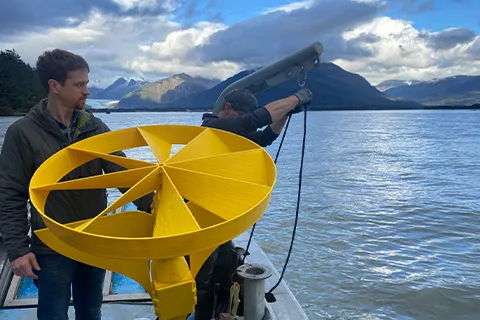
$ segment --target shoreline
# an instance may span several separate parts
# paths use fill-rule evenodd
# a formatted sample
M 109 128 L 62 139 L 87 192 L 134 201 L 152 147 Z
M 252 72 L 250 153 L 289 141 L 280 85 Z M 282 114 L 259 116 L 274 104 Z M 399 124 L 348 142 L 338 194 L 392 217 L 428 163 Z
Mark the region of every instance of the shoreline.
M 394 108 L 387 106 L 356 107 L 329 107 L 317 106 L 309 107 L 307 111 L 390 111 L 413 110 L 471 110 L 473 111 L 480 110 L 480 103 L 468 106 L 440 106 L 404 107 Z M 88 108 L 86 110 L 92 113 L 124 113 L 147 112 L 157 113 L 166 112 L 211 112 L 213 108 L 200 108 L 196 109 L 184 108 L 145 108 L 131 109 L 101 108 Z M 18 117 L 25 116 L 28 111 L 18 111 L 11 114 L 0 114 L 0 117 Z
M 408 110 L 480 110 L 480 104 L 474 104 L 476 105 L 464 106 L 438 106 L 406 107 L 394 108 L 387 106 L 353 107 L 336 107 L 338 106 L 330 107 L 318 106 L 308 107 L 308 111 L 385 111 Z M 187 108 L 140 108 L 136 109 L 94 108 L 89 108 L 88 110 L 93 113 L 124 113 L 147 112 L 211 112 L 213 108 L 197 108 L 193 109 Z

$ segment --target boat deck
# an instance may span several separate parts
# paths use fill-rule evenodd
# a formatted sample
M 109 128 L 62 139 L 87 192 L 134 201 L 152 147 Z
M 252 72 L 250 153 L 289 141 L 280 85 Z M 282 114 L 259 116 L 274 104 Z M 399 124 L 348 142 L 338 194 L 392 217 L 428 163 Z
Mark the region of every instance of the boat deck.
M 138 283 L 120 274 L 107 271 L 103 293 L 104 297 L 104 303 L 102 307 L 102 320 L 152 320 L 156 319 L 149 296 Z M 0 288 L 1 300 L 0 319 L 29 320 L 36 319 L 37 290 L 31 279 L 14 276 L 6 263 L 6 255 L 2 244 L 0 244 Z M 275 291 L 276 302 L 267 305 L 267 316 L 265 320 L 303 320 L 308 318 L 286 283 L 282 281 Z M 272 269 L 272 276 L 265 281 L 266 290 L 272 287 L 279 279 L 279 275 L 269 259 L 256 242 L 252 241 L 250 248 L 250 255 L 246 258 L 246 263 L 256 263 L 264 265 Z M 245 233 L 233 240 L 235 245 L 245 248 L 247 244 L 249 234 Z M 74 310 L 72 305 L 69 311 L 69 318 L 74 320 Z M 131 211 L 131 203 L 122 209 Z

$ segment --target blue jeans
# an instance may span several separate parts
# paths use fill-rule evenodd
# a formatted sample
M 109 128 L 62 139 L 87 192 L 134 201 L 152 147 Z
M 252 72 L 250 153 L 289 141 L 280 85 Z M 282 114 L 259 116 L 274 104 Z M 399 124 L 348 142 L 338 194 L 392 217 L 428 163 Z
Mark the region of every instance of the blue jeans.
M 36 258 L 41 270 L 36 272 L 38 276 L 38 280 L 33 280 L 38 290 L 37 320 L 68 320 L 68 311 L 70 300 L 73 293 L 73 299 L 75 310 L 75 320 L 101 320 L 101 308 L 103 301 L 103 290 L 105 270 L 90 266 L 70 259 L 58 254 L 51 255 L 37 255 Z

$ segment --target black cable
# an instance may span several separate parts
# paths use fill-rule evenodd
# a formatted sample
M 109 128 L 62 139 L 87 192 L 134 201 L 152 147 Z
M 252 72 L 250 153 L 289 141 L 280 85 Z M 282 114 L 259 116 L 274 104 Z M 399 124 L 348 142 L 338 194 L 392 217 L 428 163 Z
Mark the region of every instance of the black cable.
M 274 302 L 275 298 L 271 291 L 276 289 L 282 280 L 288 264 L 293 247 L 297 226 L 299 214 L 300 200 L 301 194 L 302 178 L 304 158 L 306 141 L 307 121 L 307 108 L 304 108 L 304 128 L 302 146 L 301 156 L 301 160 L 299 172 L 299 181 L 296 210 L 294 226 L 290 246 L 285 263 L 283 267 L 281 275 L 278 281 L 265 295 L 268 302 Z
M 276 164 L 286 135 L 292 114 L 290 113 L 289 117 L 288 117 L 284 132 L 278 148 L 276 156 L 274 160 L 275 165 Z M 255 223 L 252 228 L 244 255 L 242 260 L 242 264 L 244 264 L 246 257 L 250 254 L 248 250 L 249 250 L 255 229 L 256 225 L 256 223 Z

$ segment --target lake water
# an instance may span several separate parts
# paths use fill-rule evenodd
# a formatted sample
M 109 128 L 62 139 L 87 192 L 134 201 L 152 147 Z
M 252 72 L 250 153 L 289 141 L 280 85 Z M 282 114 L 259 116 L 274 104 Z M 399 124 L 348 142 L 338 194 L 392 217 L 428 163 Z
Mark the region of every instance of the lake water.
M 374 111 L 352 112 L 312 112 L 308 113 L 307 144 L 305 159 L 301 209 L 295 244 L 285 278 L 310 319 L 480 319 L 480 112 L 468 111 Z M 289 245 L 294 219 L 302 134 L 302 114 L 293 117 L 278 163 L 278 179 L 270 207 L 257 226 L 255 238 L 279 270 L 283 265 Z M 98 114 L 112 130 L 139 125 L 176 123 L 199 125 L 202 113 L 112 113 Z M 7 126 L 17 118 L 0 118 L 0 144 Z M 127 155 L 153 161 L 152 154 L 143 149 Z M 279 139 L 267 149 L 273 157 L 279 144 Z M 112 191 L 111 197 L 119 195 Z

